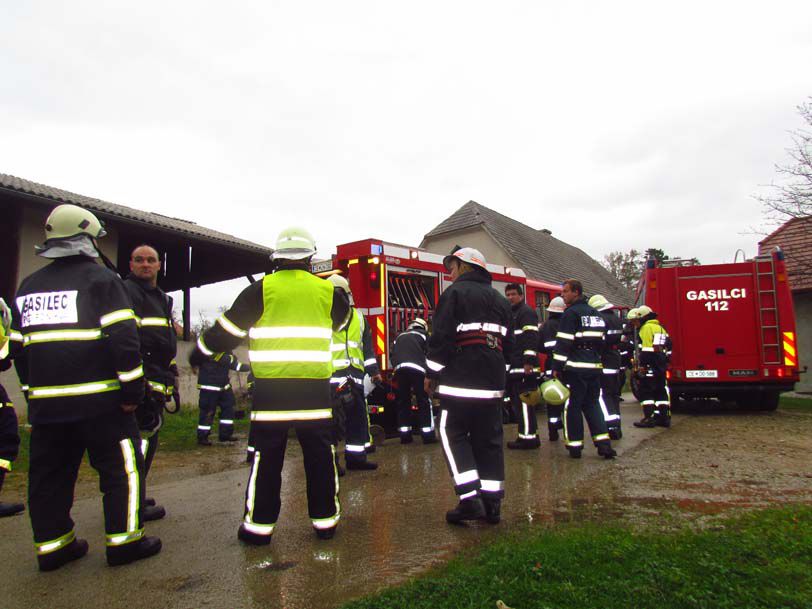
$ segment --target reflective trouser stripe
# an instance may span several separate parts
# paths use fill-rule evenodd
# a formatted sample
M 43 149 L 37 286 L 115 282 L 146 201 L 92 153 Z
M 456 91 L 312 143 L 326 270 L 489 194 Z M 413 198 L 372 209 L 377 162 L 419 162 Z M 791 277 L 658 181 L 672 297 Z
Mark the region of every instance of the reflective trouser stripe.
M 233 420 L 225 419 L 220 419 L 219 421 L 220 425 L 224 425 L 228 426 L 233 425 Z
M 336 464 L 336 460 L 335 445 L 331 445 L 331 450 L 334 475 L 335 492 L 334 499 L 335 512 L 334 516 L 316 519 L 310 519 L 315 529 L 327 529 L 335 527 L 340 519 L 341 509 L 340 511 L 339 492 L 339 481 L 338 470 Z
M 65 547 L 74 541 L 75 537 L 75 531 L 71 529 L 68 533 L 53 540 L 39 543 L 35 543 L 36 550 L 38 555 L 45 555 L 59 550 Z
M 504 481 L 481 479 L 481 490 L 484 492 L 498 492 L 504 490 Z
M 141 450 L 142 456 L 146 457 L 149 445 L 149 439 L 145 438 L 143 438 L 142 437 L 140 447 L 141 445 Z
M 594 442 L 606 441 L 610 440 L 610 437 L 608 433 L 601 433 L 603 434 L 598 434 L 592 437 Z
M 610 419 L 610 415 L 604 399 L 604 392 L 602 387 L 599 393 L 599 398 L 598 400 L 600 408 L 603 414 L 604 420 L 608 422 Z
M 478 493 L 477 489 L 469 492 L 462 494 L 459 496 L 461 500 L 475 497 Z
M 253 516 L 256 494 L 256 482 L 261 456 L 261 451 L 255 451 L 250 474 L 246 496 L 246 512 L 243 524 L 244 528 L 249 532 L 256 535 L 263 535 L 270 536 L 273 532 L 276 523 L 268 524 L 259 524 L 254 522 Z
M 493 390 L 466 388 L 456 387 L 444 385 L 438 385 L 436 392 L 442 396 L 447 396 L 476 399 L 495 399 L 502 398 L 504 394 L 504 390 Z
M 401 433 L 409 433 L 411 430 L 412 429 L 408 426 L 401 426 L 403 427 L 399 427 L 398 430 Z
M 345 451 L 355 453 L 361 453 L 365 452 L 365 448 L 364 445 L 357 445 L 345 444 Z
M 209 431 L 211 430 L 211 426 L 200 425 L 199 424 L 197 428 L 199 432 L 200 431 Z
M 526 403 L 522 402 L 521 404 L 523 421 L 523 425 L 521 430 L 518 434 L 519 438 L 526 439 L 532 439 L 536 437 L 535 434 L 530 434 L 530 407 Z M 535 416 L 534 412 L 531 416 Z
M 197 389 L 202 390 L 220 392 L 224 390 L 225 388 L 223 387 L 207 385 L 198 385 Z
M 132 440 L 128 438 L 119 442 L 121 448 L 128 485 L 127 518 L 126 529 L 123 533 L 107 534 L 106 539 L 106 546 L 118 546 L 133 542 L 143 537 L 144 531 L 139 525 L 140 483 L 135 451 Z

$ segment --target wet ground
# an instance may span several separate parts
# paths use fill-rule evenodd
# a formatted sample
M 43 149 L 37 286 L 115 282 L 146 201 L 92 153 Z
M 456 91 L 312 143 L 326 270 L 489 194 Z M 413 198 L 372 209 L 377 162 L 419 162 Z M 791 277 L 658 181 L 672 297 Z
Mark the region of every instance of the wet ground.
M 148 533 L 161 536 L 165 546 L 160 556 L 122 568 L 105 567 L 101 499 L 84 484 L 73 511 L 79 534 L 90 540 L 90 556 L 49 575 L 37 573 L 27 516 L 0 520 L 0 550 L 5 570 L 0 582 L 0 607 L 32 607 L 259 607 L 306 608 L 333 607 L 341 602 L 407 579 L 491 536 L 525 527 L 527 522 L 548 524 L 584 518 L 671 519 L 675 517 L 700 518 L 731 508 L 789 501 L 812 501 L 812 459 L 808 453 L 812 415 L 777 412 L 768 414 L 718 412 L 709 415 L 675 414 L 672 430 L 637 430 L 629 423 L 639 417 L 639 406 L 629 401 L 624 404 L 625 437 L 616 444 L 620 455 L 614 463 L 600 459 L 589 449 L 580 461 L 569 459 L 562 445 L 545 442 L 540 451 L 507 452 L 507 496 L 500 526 L 450 527 L 444 521 L 444 512 L 456 503 L 439 444 L 402 446 L 391 439 L 372 457 L 381 464 L 377 472 L 351 472 L 341 480 L 342 520 L 335 540 L 317 541 L 307 517 L 301 456 L 295 440 L 289 446 L 283 486 L 283 511 L 270 548 L 243 547 L 236 539 L 247 472 L 238 449 L 207 450 L 188 457 L 165 455 L 156 465 L 150 490 L 170 512 L 165 520 L 148 525 Z M 506 426 L 506 438 L 515 434 L 515 426 Z

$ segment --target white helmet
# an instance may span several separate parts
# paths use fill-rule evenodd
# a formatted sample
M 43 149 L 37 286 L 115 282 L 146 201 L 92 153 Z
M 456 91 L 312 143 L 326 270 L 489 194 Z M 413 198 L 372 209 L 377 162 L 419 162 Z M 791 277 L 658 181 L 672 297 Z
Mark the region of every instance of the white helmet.
M 552 299 L 547 307 L 547 311 L 551 313 L 564 313 L 566 306 L 566 304 L 562 297 L 559 296 Z
M 428 331 L 428 325 L 425 319 L 420 318 L 416 318 L 409 323 L 408 329 L 421 329 L 426 332 Z
M 484 255 L 477 249 L 469 247 L 458 248 L 458 247 L 450 254 L 443 259 L 443 263 L 446 269 L 450 271 L 450 262 L 455 258 L 462 261 L 479 267 L 485 270 L 487 264 Z
M 330 282 L 336 287 L 340 288 L 342 290 L 347 294 L 349 301 L 350 305 L 354 306 L 354 302 L 351 290 L 349 283 L 346 278 L 338 274 L 332 274 L 326 279 Z
M 305 229 L 298 227 L 289 227 L 280 232 L 277 238 L 275 249 L 271 256 L 274 260 L 281 259 L 298 260 L 312 257 L 316 252 L 316 246 L 312 235 Z
M 630 310 L 626 318 L 631 320 L 635 319 L 640 319 L 645 317 L 653 313 L 652 309 L 646 305 L 641 306 Z

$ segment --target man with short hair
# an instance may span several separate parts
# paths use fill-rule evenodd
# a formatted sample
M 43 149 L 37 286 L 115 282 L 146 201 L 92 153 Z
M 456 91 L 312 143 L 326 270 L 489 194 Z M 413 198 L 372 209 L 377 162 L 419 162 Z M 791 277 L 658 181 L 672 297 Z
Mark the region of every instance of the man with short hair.
M 601 361 L 606 323 L 598 312 L 588 304 L 584 297 L 581 281 L 569 279 L 563 283 L 561 296 L 567 306 L 560 320 L 553 356 L 552 373 L 555 378 L 560 378 L 570 388 L 570 398 L 564 409 L 564 428 L 566 445 L 571 458 L 580 458 L 583 447 L 583 416 L 587 420 L 594 443 L 600 456 L 609 459 L 616 457 L 599 405 Z
M 508 371 L 506 393 L 509 398 L 514 414 L 518 421 L 518 438 L 507 443 L 508 449 L 537 449 L 541 445 L 537 430 L 536 407 L 521 400 L 519 395 L 525 391 L 537 389 L 539 384 L 538 372 L 538 314 L 525 302 L 522 286 L 516 283 L 510 283 L 505 288 L 505 295 L 511 306 L 513 321 L 514 344 L 513 351 L 509 356 L 510 367 Z
M 145 461 L 144 477 L 145 481 L 159 444 L 159 431 L 163 421 L 165 405 L 172 395 L 177 385 L 177 367 L 175 361 L 177 341 L 172 315 L 173 301 L 158 285 L 158 275 L 161 268 L 160 256 L 153 246 L 142 244 L 133 249 L 129 262 L 130 272 L 124 283 L 131 301 L 139 333 L 141 357 L 144 363 L 144 373 L 147 383 L 144 398 L 136 411 L 141 437 L 140 447 Z M 148 521 L 162 519 L 166 513 L 163 506 L 156 505 L 154 499 L 146 498 L 141 519 Z

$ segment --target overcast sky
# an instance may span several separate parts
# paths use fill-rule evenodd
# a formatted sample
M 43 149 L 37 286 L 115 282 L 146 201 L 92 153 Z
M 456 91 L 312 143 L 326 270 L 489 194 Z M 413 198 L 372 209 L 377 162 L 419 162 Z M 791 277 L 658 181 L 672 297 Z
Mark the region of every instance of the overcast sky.
M 753 256 L 758 238 L 744 233 L 762 225 L 761 207 L 752 197 L 775 177 L 774 164 L 785 162 L 790 130 L 802 126 L 795 108 L 812 94 L 812 1 L 755 2 L 462 2 L 306 1 L 215 3 L 185 1 L 124 3 L 77 0 L 73 2 L 4 2 L 0 22 L 0 172 L 137 208 L 179 217 L 270 246 L 279 230 L 292 223 L 309 227 L 325 256 L 338 244 L 371 236 L 413 245 L 470 198 L 573 244 L 600 260 L 608 251 L 658 247 L 673 255 L 697 256 L 704 262 L 731 261 L 738 247 Z M 243 283 L 207 292 L 197 300 L 203 308 L 229 302 Z

